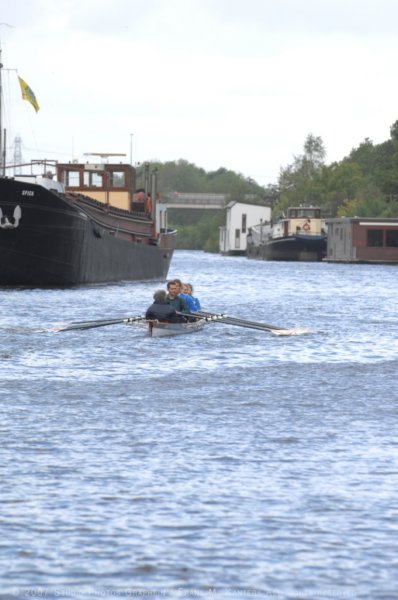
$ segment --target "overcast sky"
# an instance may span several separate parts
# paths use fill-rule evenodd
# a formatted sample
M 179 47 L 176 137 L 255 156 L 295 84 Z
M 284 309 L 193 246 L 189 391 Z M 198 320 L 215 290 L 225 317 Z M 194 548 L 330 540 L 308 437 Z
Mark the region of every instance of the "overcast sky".
M 327 163 L 340 160 L 367 137 L 377 144 L 389 138 L 391 126 L 398 118 L 398 2 L 392 0 L 133 0 L 0 0 L 0 35 L 2 51 L 5 116 L 3 120 L 10 147 L 16 135 L 22 136 L 23 158 L 86 159 L 84 152 L 123 152 L 135 162 L 154 159 L 162 161 L 184 159 L 208 171 L 224 167 L 241 173 L 263 185 L 277 182 L 279 170 L 292 162 L 294 155 L 301 154 L 305 139 L 309 133 L 322 137 L 327 151 Z M 33 90 L 40 105 L 38 114 L 20 95 L 17 72 Z

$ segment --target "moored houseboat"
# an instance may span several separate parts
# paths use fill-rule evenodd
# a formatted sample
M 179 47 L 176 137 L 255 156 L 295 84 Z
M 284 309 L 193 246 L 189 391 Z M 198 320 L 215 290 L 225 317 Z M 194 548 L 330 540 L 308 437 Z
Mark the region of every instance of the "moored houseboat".
M 287 212 L 287 216 L 283 215 L 274 222 L 263 222 L 251 228 L 247 237 L 247 257 L 253 259 L 291 261 L 321 261 L 326 254 L 326 248 L 327 238 L 325 221 L 321 217 L 320 208 L 309 206 L 290 207 Z
M 398 219 L 390 218 L 373 218 L 345 217 L 327 219 L 328 232 L 327 253 L 325 260 L 329 262 L 362 263 L 398 263 Z

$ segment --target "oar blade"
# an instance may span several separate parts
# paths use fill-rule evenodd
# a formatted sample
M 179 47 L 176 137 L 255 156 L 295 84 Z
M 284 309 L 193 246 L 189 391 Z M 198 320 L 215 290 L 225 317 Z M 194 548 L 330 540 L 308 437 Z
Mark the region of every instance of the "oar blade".
M 95 323 L 69 324 L 54 330 L 54 331 L 59 332 L 78 330 L 82 330 L 101 327 L 115 324 L 120 323 L 122 321 L 117 321 L 117 323 L 116 322 L 112 320 L 113 321 L 109 321 L 100 323 Z
M 309 333 L 311 331 L 307 328 L 303 327 L 294 327 L 296 328 L 286 329 L 280 329 L 276 330 L 274 329 L 270 329 L 270 331 L 273 335 L 278 336 L 294 336 L 305 335 Z

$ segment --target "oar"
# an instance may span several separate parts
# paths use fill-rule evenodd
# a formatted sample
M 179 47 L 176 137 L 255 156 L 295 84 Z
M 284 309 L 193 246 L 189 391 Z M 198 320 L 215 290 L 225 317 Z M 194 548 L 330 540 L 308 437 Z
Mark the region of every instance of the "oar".
M 231 325 L 264 331 L 272 331 L 272 329 L 259 323 L 249 322 L 242 320 L 233 318 L 223 314 L 219 314 L 207 313 L 201 312 L 201 314 L 195 313 L 177 313 L 183 316 L 204 320 L 208 322 L 218 322 Z
M 309 332 L 308 328 L 298 327 L 288 329 L 264 323 L 245 320 L 235 317 L 231 317 L 225 314 L 216 314 L 203 311 L 199 311 L 195 314 L 201 317 L 226 324 L 233 325 L 270 332 L 276 335 L 282 336 L 301 335 Z
M 134 317 L 128 317 L 116 319 L 112 319 L 91 321 L 72 322 L 62 327 L 54 329 L 53 331 L 60 332 L 60 331 L 79 330 L 85 329 L 94 328 L 123 323 L 128 324 L 141 320 L 145 320 L 145 316 L 136 316 Z
M 226 314 L 219 315 L 206 312 L 207 311 L 199 311 L 195 314 L 206 316 L 214 316 L 218 319 L 222 318 L 222 320 L 226 320 L 230 321 L 230 325 L 233 322 L 237 324 L 248 325 L 252 326 L 256 328 L 260 327 L 266 330 L 283 330 L 287 329 L 279 326 L 272 325 L 260 322 L 251 321 L 243 319 L 237 317 L 233 317 Z

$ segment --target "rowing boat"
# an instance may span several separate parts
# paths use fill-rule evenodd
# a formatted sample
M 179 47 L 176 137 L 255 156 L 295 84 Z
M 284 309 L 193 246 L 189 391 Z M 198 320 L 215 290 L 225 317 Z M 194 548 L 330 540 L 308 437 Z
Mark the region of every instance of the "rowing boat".
M 176 313 L 189 319 L 187 322 L 173 323 L 163 321 L 151 320 L 146 320 L 145 316 L 138 316 L 113 319 L 105 319 L 73 322 L 67 323 L 52 329 L 52 331 L 64 331 L 77 330 L 101 327 L 122 323 L 128 325 L 142 323 L 148 330 L 148 335 L 152 337 L 158 337 L 173 336 L 195 332 L 202 329 L 205 323 L 211 322 L 215 322 L 269 332 L 278 336 L 285 336 L 300 335 L 309 333 L 308 329 L 304 327 L 296 327 L 288 329 L 273 325 L 243 319 L 222 314 L 216 314 L 203 311 L 198 311 L 194 314 Z M 196 321 L 191 320 L 196 317 Z
M 151 337 L 160 337 L 173 336 L 197 332 L 203 328 L 206 321 L 202 319 L 194 322 L 180 323 L 176 323 L 153 321 L 147 321 L 148 325 L 148 335 Z

